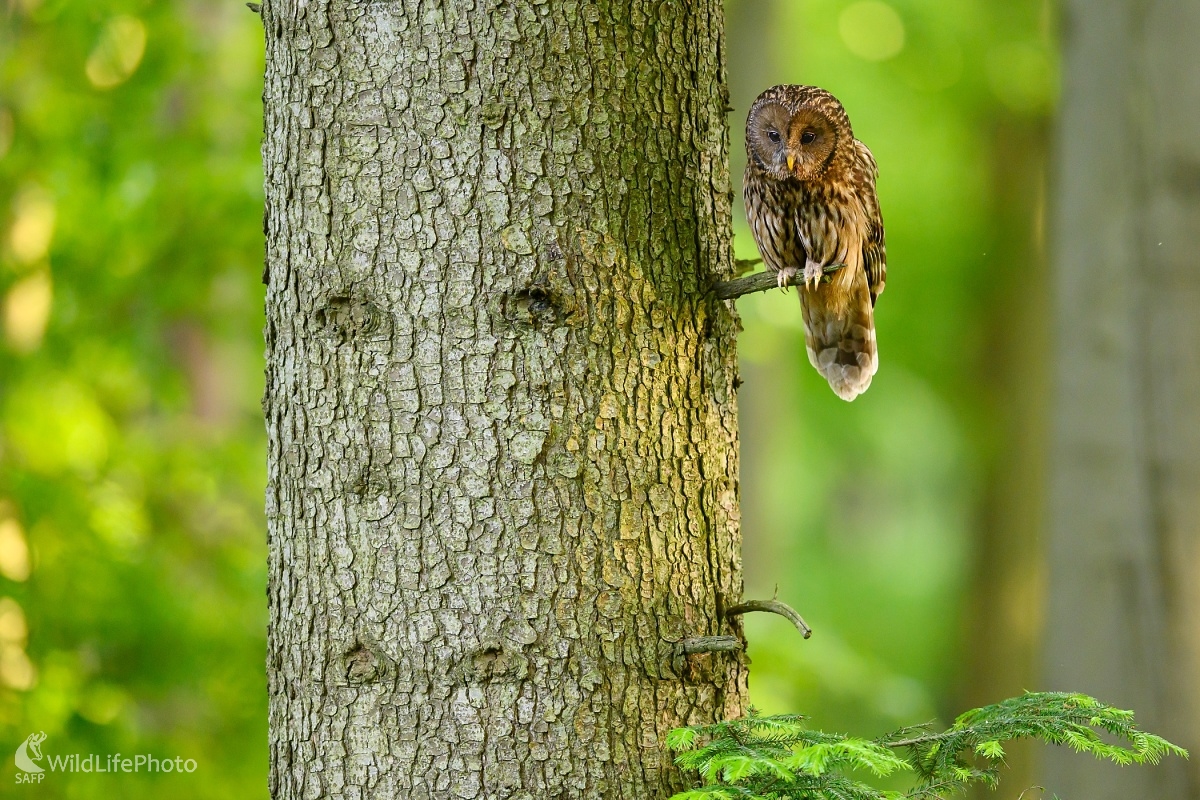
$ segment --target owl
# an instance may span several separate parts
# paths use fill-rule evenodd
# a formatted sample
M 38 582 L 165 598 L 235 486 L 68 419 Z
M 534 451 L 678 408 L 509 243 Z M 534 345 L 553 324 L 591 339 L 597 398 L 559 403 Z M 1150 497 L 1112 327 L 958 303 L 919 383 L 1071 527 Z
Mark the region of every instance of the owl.
M 872 307 L 884 288 L 886 267 L 883 224 L 876 193 L 877 165 L 868 147 L 854 138 L 849 118 L 840 102 L 831 93 L 813 86 L 779 85 L 762 92 L 749 111 L 746 129 L 747 164 L 743 192 L 749 223 L 765 265 L 776 272 L 781 289 L 799 273 L 804 286 L 799 290 L 808 358 L 840 398 L 851 401 L 868 388 L 879 364 Z M 845 265 L 822 282 L 823 268 L 839 264 Z

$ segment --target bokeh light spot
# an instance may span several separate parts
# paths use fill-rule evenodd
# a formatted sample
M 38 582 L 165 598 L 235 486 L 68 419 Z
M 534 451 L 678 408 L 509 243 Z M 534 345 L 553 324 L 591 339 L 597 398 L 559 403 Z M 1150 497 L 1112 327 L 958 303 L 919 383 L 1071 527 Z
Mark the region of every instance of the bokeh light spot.
M 40 270 L 15 284 L 6 295 L 4 301 L 4 328 L 6 340 L 12 349 L 18 352 L 26 353 L 37 349 L 41 342 L 49 319 L 52 303 L 52 285 L 49 270 Z
M 24 646 L 27 638 L 27 625 L 23 611 L 18 603 L 12 597 L 2 597 L 0 601 L 0 644 Z
M 29 552 L 25 536 L 20 524 L 16 519 L 9 517 L 0 518 L 0 574 L 12 581 L 23 582 L 28 578 L 30 570 Z M 1 515 L 4 509 L 0 509 Z
M 888 4 L 879 0 L 864 0 L 854 3 L 843 10 L 839 18 L 839 32 L 847 48 L 856 55 L 868 61 L 882 61 L 895 56 L 903 49 L 905 40 L 905 28 L 899 14 Z
M 21 263 L 29 264 L 44 258 L 48 251 L 53 236 L 56 217 L 55 203 L 49 194 L 39 187 L 27 187 L 17 197 L 14 204 L 14 220 L 10 230 L 9 243 L 12 254 Z
M 125 15 L 120 15 L 110 20 L 105 26 L 96 45 L 87 59 L 85 70 L 89 81 L 98 88 L 105 89 L 112 88 L 124 82 L 135 72 L 143 57 L 146 43 L 146 30 L 144 24 L 137 18 Z
M 39 376 L 14 387 L 9 393 L 3 415 L 7 436 L 13 450 L 30 469 L 44 475 L 56 475 L 70 468 L 84 475 L 93 474 L 108 457 L 110 441 L 113 435 L 112 420 L 99 405 L 92 391 L 83 385 L 69 380 Z
M 24 613 L 19 604 L 10 597 L 0 598 L 0 682 L 11 688 L 24 691 L 33 687 L 37 674 L 24 649 L 28 631 Z

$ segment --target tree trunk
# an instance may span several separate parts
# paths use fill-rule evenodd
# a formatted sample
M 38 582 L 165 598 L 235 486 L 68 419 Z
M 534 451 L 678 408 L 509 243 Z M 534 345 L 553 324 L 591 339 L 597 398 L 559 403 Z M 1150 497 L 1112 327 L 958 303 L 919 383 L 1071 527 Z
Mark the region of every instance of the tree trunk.
M 1040 685 L 1038 658 L 1042 633 L 1045 575 L 1042 549 L 1044 540 L 1049 364 L 1049 281 L 1043 237 L 1045 217 L 1045 178 L 1048 137 L 1044 118 L 1017 116 L 997 109 L 993 123 L 992 168 L 994 234 L 987 245 L 990 266 L 979 287 L 989 300 L 976 379 L 988 424 L 977 429 L 985 456 L 985 490 L 981 498 L 966 640 L 967 671 L 959 708 L 973 708 L 993 703 Z M 1034 741 L 1018 741 L 1005 745 L 1008 766 L 1002 779 L 1007 786 L 1027 787 L 1034 782 Z M 969 792 L 971 798 L 995 800 L 994 790 L 980 786 Z
M 1200 38 L 1200 5 L 1193 0 L 1069 0 L 1065 34 L 1065 86 L 1059 154 L 1056 332 L 1057 387 L 1051 505 L 1047 670 L 1050 688 L 1083 690 L 1137 711 L 1144 726 L 1196 751 L 1200 749 L 1200 493 L 1200 276 L 1195 246 L 1200 237 L 1200 83 L 1195 63 L 1195 44 Z M 1090 798 L 1200 798 L 1200 760 L 1170 760 L 1157 769 L 1118 770 L 1067 753 L 1048 753 L 1046 787 L 1063 795 Z
M 670 727 L 740 714 L 745 700 L 745 660 L 737 653 L 678 654 L 686 637 L 732 633 L 721 610 L 740 599 L 734 314 L 704 290 L 730 270 L 730 215 L 720 1 L 549 3 L 544 0 L 269 0 L 262 9 L 266 33 L 267 351 L 271 791 L 274 798 L 652 798 L 679 787 L 661 740 Z

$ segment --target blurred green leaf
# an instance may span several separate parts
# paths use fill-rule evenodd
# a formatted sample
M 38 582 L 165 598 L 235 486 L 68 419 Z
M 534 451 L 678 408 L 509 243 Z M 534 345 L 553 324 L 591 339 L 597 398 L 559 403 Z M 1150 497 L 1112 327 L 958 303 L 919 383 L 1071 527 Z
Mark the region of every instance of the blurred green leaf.
M 258 405 L 261 389 L 261 20 L 237 3 L 18 0 L 0 18 L 0 345 L 0 572 L 0 671 L 0 740 L 15 746 L 31 732 L 46 731 L 46 753 L 147 753 L 196 759 L 200 767 L 190 775 L 54 775 L 37 789 L 43 797 L 262 797 L 266 795 L 265 548 L 262 503 L 265 438 Z M 20 639 L 2 640 L 15 618 L 28 629 Z

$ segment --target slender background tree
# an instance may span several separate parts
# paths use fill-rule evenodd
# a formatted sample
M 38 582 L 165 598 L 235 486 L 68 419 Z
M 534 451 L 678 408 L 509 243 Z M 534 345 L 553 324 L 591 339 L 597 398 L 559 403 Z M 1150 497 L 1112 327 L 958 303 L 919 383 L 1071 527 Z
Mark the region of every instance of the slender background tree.
M 1195 752 L 1200 751 L 1200 456 L 1200 275 L 1195 246 L 1200 237 L 1200 76 L 1195 67 L 1194 44 L 1200 37 L 1200 5 L 1184 0 L 1153 2 L 1071 0 L 1065 4 L 1063 105 L 1059 135 L 1056 214 L 1054 348 L 1056 372 L 1045 672 L 1047 685 L 1101 694 L 1118 705 L 1137 709 L 1145 725 Z M 1200 798 L 1200 761 L 1172 761 L 1157 770 L 1118 770 L 1048 753 L 1045 783 L 1086 798 Z
M 670 727 L 743 712 L 747 674 L 738 652 L 683 654 L 683 639 L 731 633 L 722 612 L 741 599 L 737 497 L 735 317 L 706 288 L 730 270 L 730 218 L 721 4 L 630 1 L 596 6 L 579 3 L 353 3 L 270 0 L 262 9 L 267 45 L 265 100 L 269 482 L 269 650 L 271 785 L 273 797 L 660 797 L 679 783 L 660 743 Z

